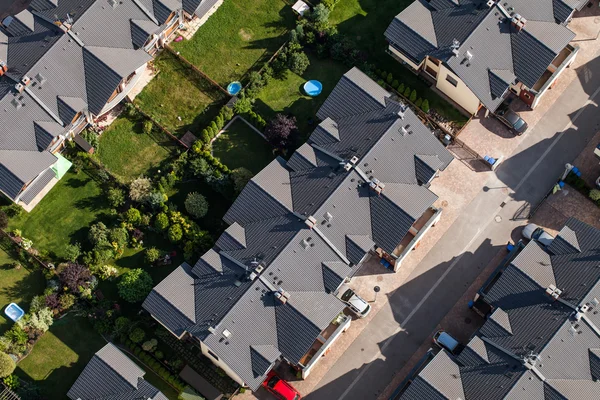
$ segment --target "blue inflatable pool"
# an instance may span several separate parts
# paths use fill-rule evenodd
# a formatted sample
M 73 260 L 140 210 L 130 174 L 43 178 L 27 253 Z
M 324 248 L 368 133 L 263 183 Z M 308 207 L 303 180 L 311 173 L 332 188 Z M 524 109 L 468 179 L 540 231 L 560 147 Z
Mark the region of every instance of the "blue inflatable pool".
M 14 303 L 11 303 L 6 307 L 5 312 L 6 316 L 8 316 L 12 321 L 16 322 L 21 319 L 24 315 L 25 314 L 24 310 Z
M 319 95 L 322 91 L 322 83 L 316 80 L 311 80 L 307 82 L 306 82 L 303 87 L 306 94 L 312 97 Z
M 238 81 L 234 81 L 229 84 L 227 88 L 228 93 L 233 96 L 238 94 L 241 90 L 242 88 L 242 84 Z

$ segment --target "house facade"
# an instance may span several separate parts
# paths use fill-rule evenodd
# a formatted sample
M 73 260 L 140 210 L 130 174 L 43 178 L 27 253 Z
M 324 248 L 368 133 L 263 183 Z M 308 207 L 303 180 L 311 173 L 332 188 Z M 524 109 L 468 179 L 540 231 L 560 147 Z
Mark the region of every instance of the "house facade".
M 2 20 L 0 26 L 0 108 L 4 111 L 0 116 L 0 191 L 29 212 L 43 196 L 63 175 L 56 172 L 65 164 L 59 155 L 66 142 L 120 103 L 138 81 L 149 60 L 185 20 L 206 18 L 220 3 L 216 0 L 123 0 L 34 0 L 26 10 Z
M 385 33 L 389 45 L 388 53 L 397 60 L 432 83 L 433 87 L 467 114 L 476 114 L 482 106 L 493 114 L 511 91 L 531 108 L 535 108 L 543 96 L 564 70 L 574 62 L 579 48 L 569 44 L 575 35 L 567 26 L 576 10 L 581 10 L 589 0 L 563 0 L 536 2 L 525 0 L 500 1 L 496 0 L 417 0 L 395 17 Z
M 569 219 L 551 245 L 544 249 L 537 241 L 530 241 L 507 266 L 502 266 L 482 289 L 478 302 L 484 302 L 489 310 L 484 324 L 459 354 L 454 356 L 443 349 L 411 379 L 409 385 L 401 390 L 398 399 L 424 400 L 437 399 L 560 399 L 581 400 L 598 398 L 600 393 L 600 315 L 598 309 L 600 302 L 600 275 L 598 251 L 600 244 L 600 230 L 574 219 Z
M 321 121 L 308 140 L 286 161 L 278 157 L 260 172 L 248 183 L 223 218 L 229 226 L 211 249 L 193 266 L 183 264 L 155 288 L 142 305 L 154 318 L 181 340 L 188 340 L 201 348 L 202 353 L 240 384 L 256 390 L 276 363 L 287 362 L 304 378 L 350 324 L 352 320 L 342 312 L 345 306 L 336 295 L 341 285 L 350 280 L 368 257 L 380 257 L 393 271 L 400 268 L 402 260 L 441 216 L 441 210 L 432 206 L 438 197 L 428 189 L 430 181 L 452 161 L 453 157 L 410 109 L 400 103 L 357 68 L 345 73 L 316 115 Z
M 112 399 L 129 400 L 167 400 L 167 396 L 143 379 L 145 372 L 112 343 L 108 343 L 94 355 L 68 392 L 67 397 L 72 400 Z

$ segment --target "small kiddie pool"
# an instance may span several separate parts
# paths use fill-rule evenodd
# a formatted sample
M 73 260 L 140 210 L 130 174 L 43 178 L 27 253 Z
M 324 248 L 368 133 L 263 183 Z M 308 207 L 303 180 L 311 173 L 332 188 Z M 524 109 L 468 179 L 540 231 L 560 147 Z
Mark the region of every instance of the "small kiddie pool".
M 12 321 L 16 322 L 21 319 L 24 315 L 25 314 L 24 310 L 14 303 L 11 303 L 6 307 L 5 312 L 6 316 L 8 316 Z
M 306 93 L 310 96 L 313 97 L 319 95 L 322 91 L 322 83 L 316 80 L 309 80 L 304 84 L 303 88 Z
M 238 94 L 242 88 L 242 86 L 240 82 L 238 81 L 234 81 L 229 84 L 227 88 L 228 93 L 233 96 Z

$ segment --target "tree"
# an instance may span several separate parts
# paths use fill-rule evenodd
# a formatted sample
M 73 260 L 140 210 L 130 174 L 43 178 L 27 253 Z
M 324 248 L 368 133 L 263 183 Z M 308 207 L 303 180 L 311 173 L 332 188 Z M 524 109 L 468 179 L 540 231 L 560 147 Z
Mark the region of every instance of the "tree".
M 65 258 L 66 260 L 72 262 L 76 262 L 79 257 L 81 254 L 81 248 L 80 244 L 76 242 L 76 243 L 72 244 L 68 244 L 66 245 L 64 250 Z
M 182 239 L 183 235 L 183 232 L 180 224 L 174 224 L 169 228 L 168 232 L 168 236 L 169 240 L 173 243 L 177 243 L 178 242 Z
M 394 89 L 398 89 L 399 84 L 398 80 L 393 80 L 393 81 L 391 85 Z
M 8 217 L 6 213 L 4 211 L 0 210 L 0 229 L 5 229 L 8 225 Z
M 430 109 L 429 103 L 427 99 L 425 99 L 422 104 L 421 107 L 422 110 L 426 113 L 428 113 Z
M 224 120 L 224 121 L 228 121 L 233 118 L 234 113 L 232 109 L 229 107 L 226 106 L 222 108 L 220 112 Z
M 224 125 L 224 121 L 222 116 L 221 115 L 217 115 L 216 120 L 215 118 L 216 124 L 218 129 L 222 129 Z
M 16 364 L 14 360 L 7 354 L 3 352 L 0 352 L 0 378 L 4 378 L 7 377 L 13 373 L 16 367 Z
M 291 71 L 301 76 L 306 70 L 310 64 L 308 57 L 304 52 L 296 52 L 291 55 L 289 67 Z
M 386 78 L 386 82 L 389 84 L 391 84 L 393 80 L 393 76 L 391 72 L 390 72 Z
M 88 233 L 88 239 L 94 247 L 100 244 L 108 243 L 108 229 L 104 223 L 100 222 L 92 225 Z
M 141 177 L 133 181 L 130 185 L 130 190 L 129 194 L 130 198 L 134 201 L 141 202 L 145 202 L 146 198 L 150 193 L 152 188 L 152 183 L 149 178 Z
M 111 229 L 109 233 L 109 238 L 111 243 L 116 243 L 118 248 L 124 248 L 127 244 L 129 237 L 129 235 L 126 229 L 121 227 L 116 227 L 112 229 Z
M 125 213 L 124 217 L 125 221 L 134 225 L 138 225 L 141 220 L 141 214 L 139 210 L 133 207 L 128 209 Z
M 135 303 L 144 300 L 153 288 L 153 282 L 151 277 L 147 272 L 140 268 L 139 268 L 128 271 L 124 274 L 117 286 L 118 288 L 120 297 L 131 303 Z
M 245 186 L 253 176 L 252 172 L 245 168 L 241 167 L 233 170 L 230 174 L 233 182 L 236 193 L 240 193 Z
M 281 149 L 285 148 L 287 145 L 291 135 L 296 132 L 297 128 L 296 123 L 296 118 L 287 116 L 282 114 L 277 114 L 275 118 L 269 122 L 265 129 L 265 134 L 270 143 L 274 146 Z
M 185 202 L 185 207 L 187 212 L 196 218 L 202 218 L 207 214 L 209 205 L 205 197 L 197 192 L 193 192 L 188 194 Z
M 143 133 L 145 134 L 149 134 L 151 133 L 153 128 L 153 124 L 152 121 L 148 120 L 145 120 L 143 124 Z
M 146 261 L 151 264 L 155 262 L 160 256 L 160 251 L 153 247 L 146 250 L 145 255 Z
M 59 279 L 61 283 L 73 292 L 78 293 L 80 287 L 86 289 L 89 285 L 89 281 L 91 278 L 91 274 L 88 268 L 82 265 L 73 263 L 68 265 L 59 275 Z
M 417 99 L 417 94 L 416 90 L 413 89 L 410 94 L 409 100 L 414 103 Z
M 309 20 L 313 22 L 318 25 L 320 25 L 319 28 L 323 28 L 328 22 L 329 15 L 331 10 L 324 5 L 323 3 L 318 4 L 308 16 Z
M 422 106 L 422 102 L 423 102 L 422 98 L 418 98 L 415 103 L 416 107 L 420 108 Z
M 154 225 L 159 231 L 163 231 L 167 229 L 169 225 L 169 221 L 168 216 L 164 213 L 160 213 L 156 216 Z
M 124 194 L 122 190 L 118 188 L 113 188 L 108 191 L 107 197 L 109 202 L 109 203 L 113 208 L 117 208 L 124 204 L 125 200 L 125 198 Z
M 207 144 L 209 144 L 212 138 L 208 130 L 209 129 L 204 129 L 201 134 L 201 139 L 202 143 Z
M 405 89 L 405 87 L 404 83 L 400 83 L 397 89 L 397 90 L 399 93 L 403 93 Z
M 134 328 L 129 335 L 129 339 L 134 343 L 138 343 L 142 342 L 145 337 L 145 332 L 140 328 Z
M 404 97 L 408 98 L 410 96 L 412 89 L 408 86 L 407 85 L 403 93 Z

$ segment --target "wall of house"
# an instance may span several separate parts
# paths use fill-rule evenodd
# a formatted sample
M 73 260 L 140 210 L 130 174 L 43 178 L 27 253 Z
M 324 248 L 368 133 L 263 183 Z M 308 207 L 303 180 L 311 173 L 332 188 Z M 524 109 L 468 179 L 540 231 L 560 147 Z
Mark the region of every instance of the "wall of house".
M 432 209 L 436 210 L 435 214 L 429 220 L 418 233 L 409 244 L 402 252 L 397 259 L 394 265 L 394 270 L 396 273 L 399 269 L 402 262 L 408 255 L 417 245 L 422 238 L 423 238 L 430 228 L 436 225 L 441 218 L 442 212 L 442 208 L 436 209 L 432 207 Z
M 472 114 L 477 113 L 481 101 L 475 95 L 466 85 L 461 79 L 442 64 L 440 64 L 436 85 L 436 88 L 449 97 L 468 112 Z M 449 76 L 457 81 L 457 86 L 455 86 L 447 80 L 447 76 Z
M 418 71 L 423 63 L 419 64 L 416 64 L 390 45 L 388 47 L 389 52 L 398 59 L 402 62 L 406 64 L 416 72 Z
M 572 65 L 576 58 L 578 54 L 579 50 L 578 46 L 573 47 L 568 45 L 572 50 L 571 54 L 556 68 L 553 74 L 547 82 L 542 87 L 531 104 L 532 109 L 536 107 L 543 96 L 547 91 L 556 81 L 565 70 Z
M 325 343 L 314 356 L 310 361 L 306 367 L 302 369 L 302 378 L 305 379 L 308 377 L 312 369 L 326 353 L 331 346 L 339 337 L 343 333 L 347 331 L 350 326 L 352 318 L 348 316 L 346 318 L 329 338 Z
M 200 342 L 201 351 L 203 355 L 204 355 L 210 360 L 217 366 L 223 370 L 228 376 L 242 386 L 246 386 L 246 384 L 228 365 L 221 360 L 216 360 L 210 353 L 209 355 L 209 350 L 215 354 L 217 354 L 202 342 Z
M 123 89 L 105 105 L 101 111 L 96 117 L 96 119 L 113 109 L 116 105 L 122 101 L 135 85 L 138 81 L 143 71 L 146 69 L 147 65 L 146 63 L 138 68 L 135 72 L 135 74 Z

